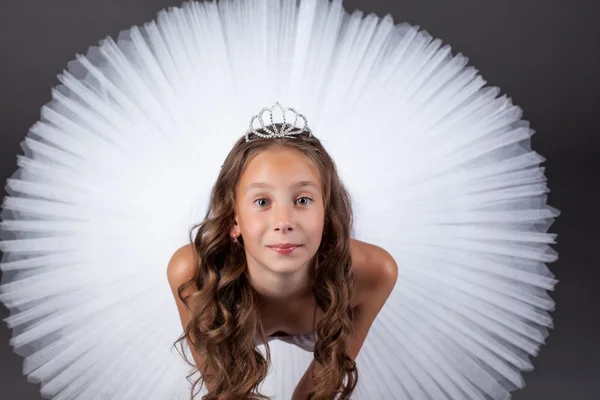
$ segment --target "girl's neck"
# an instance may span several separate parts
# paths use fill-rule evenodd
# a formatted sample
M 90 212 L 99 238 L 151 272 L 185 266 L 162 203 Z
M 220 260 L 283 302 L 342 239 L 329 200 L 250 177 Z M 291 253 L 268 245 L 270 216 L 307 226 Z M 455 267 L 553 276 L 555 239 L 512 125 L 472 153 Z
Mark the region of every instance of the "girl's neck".
M 313 286 L 314 278 L 310 272 L 311 268 L 307 267 L 300 270 L 296 273 L 292 275 L 288 274 L 279 274 L 270 270 L 255 268 L 248 268 L 248 280 L 262 302 L 266 304 L 287 304 L 291 303 L 302 302 L 313 297 Z

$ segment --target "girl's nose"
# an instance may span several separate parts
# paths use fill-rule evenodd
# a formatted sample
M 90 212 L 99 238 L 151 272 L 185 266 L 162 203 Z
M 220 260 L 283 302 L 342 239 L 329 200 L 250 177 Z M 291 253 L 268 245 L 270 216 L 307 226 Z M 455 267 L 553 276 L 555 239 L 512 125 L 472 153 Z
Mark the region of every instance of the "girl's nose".
M 293 228 L 292 220 L 293 216 L 292 217 L 292 212 L 289 208 L 284 206 L 285 207 L 277 207 L 275 212 L 276 218 L 276 229 L 282 232 L 289 230 Z

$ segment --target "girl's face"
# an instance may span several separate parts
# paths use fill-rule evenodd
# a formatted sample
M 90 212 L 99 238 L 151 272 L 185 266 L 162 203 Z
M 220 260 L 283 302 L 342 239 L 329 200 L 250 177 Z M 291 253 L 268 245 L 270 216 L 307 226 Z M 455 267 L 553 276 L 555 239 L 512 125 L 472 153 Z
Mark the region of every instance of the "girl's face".
M 261 270 L 265 269 L 284 274 L 295 273 L 307 267 L 320 246 L 324 225 L 324 205 L 318 169 L 297 150 L 286 148 L 272 148 L 257 155 L 246 167 L 237 189 L 236 203 L 237 213 L 234 226 L 229 234 L 236 236 L 242 235 L 248 264 L 248 268 Z M 299 245 L 292 251 L 278 251 L 273 247 L 279 244 L 290 244 Z

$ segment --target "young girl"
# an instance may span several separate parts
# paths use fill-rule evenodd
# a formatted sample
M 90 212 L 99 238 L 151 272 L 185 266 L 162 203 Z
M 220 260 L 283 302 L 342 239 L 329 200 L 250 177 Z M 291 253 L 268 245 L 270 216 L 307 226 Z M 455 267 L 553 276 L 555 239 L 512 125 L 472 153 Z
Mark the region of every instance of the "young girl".
M 291 125 L 277 123 L 238 140 L 226 159 L 213 189 L 208 212 L 192 244 L 177 249 L 168 266 L 168 275 L 185 332 L 179 340 L 187 339 L 191 345 L 193 358 L 209 391 L 203 399 L 266 399 L 256 389 L 266 376 L 270 361 L 268 341 L 277 338 L 314 353 L 314 359 L 296 387 L 292 399 L 333 399 L 338 392 L 341 399 L 348 399 L 357 383 L 358 372 L 354 361 L 376 316 L 384 304 L 396 282 L 397 268 L 395 261 L 383 248 L 351 239 L 352 215 L 351 200 L 338 175 L 335 164 L 319 140 L 307 128 L 283 135 L 276 133 L 293 129 Z M 266 359 L 256 347 L 260 342 L 268 345 Z

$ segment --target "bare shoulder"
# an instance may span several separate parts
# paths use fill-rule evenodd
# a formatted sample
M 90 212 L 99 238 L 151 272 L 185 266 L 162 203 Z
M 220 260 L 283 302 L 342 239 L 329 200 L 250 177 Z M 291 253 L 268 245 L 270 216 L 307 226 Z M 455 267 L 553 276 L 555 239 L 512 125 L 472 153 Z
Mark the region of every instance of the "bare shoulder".
M 193 278 L 197 264 L 196 259 L 196 253 L 193 248 L 191 243 L 177 249 L 172 256 L 168 264 L 167 271 L 168 279 L 180 318 L 182 328 L 185 332 L 192 320 L 193 312 L 189 306 L 182 301 L 178 294 L 178 290 L 181 285 Z M 196 365 L 203 376 L 207 376 L 207 371 L 212 371 L 205 365 L 205 357 L 197 352 L 195 345 L 190 342 L 188 337 L 189 348 Z M 195 285 L 191 285 L 182 292 L 183 299 L 197 290 Z M 189 332 L 190 337 L 193 337 L 193 333 Z M 207 386 L 212 389 L 210 384 Z
M 196 257 L 192 244 L 188 244 L 176 250 L 169 261 L 167 268 L 167 274 L 169 283 L 172 289 L 177 290 L 178 287 L 185 282 L 193 278 L 197 264 Z
M 398 270 L 396 262 L 389 252 L 379 246 L 351 238 L 350 245 L 352 264 L 352 268 L 355 284 L 355 295 L 353 303 L 354 306 L 359 306 L 375 292 L 387 291 L 391 291 L 397 279 Z
M 351 245 L 352 269 L 355 281 L 355 294 L 352 304 L 357 310 L 353 323 L 353 334 L 349 340 L 347 347 L 347 353 L 350 358 L 355 359 L 359 353 L 371 327 L 377 316 L 386 303 L 396 284 L 398 271 L 396 262 L 388 252 L 379 246 L 351 239 Z
M 191 280 L 194 276 L 197 264 L 195 260 L 195 252 L 191 244 L 181 247 L 174 252 L 167 266 L 167 273 L 168 281 L 181 321 L 182 326 L 185 330 L 191 319 L 191 314 L 188 307 L 192 305 L 186 304 L 181 300 L 197 291 L 196 285 L 192 284 L 183 290 L 180 297 L 178 291 L 183 284 Z

